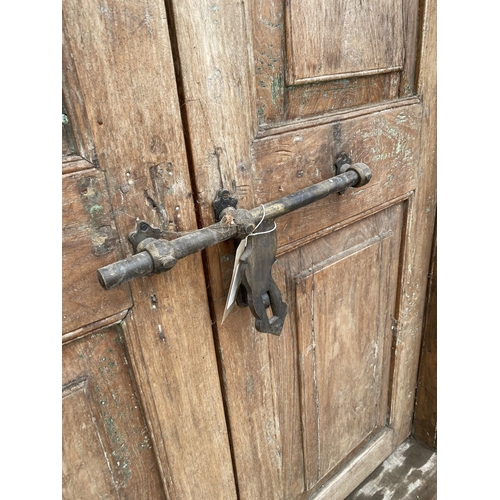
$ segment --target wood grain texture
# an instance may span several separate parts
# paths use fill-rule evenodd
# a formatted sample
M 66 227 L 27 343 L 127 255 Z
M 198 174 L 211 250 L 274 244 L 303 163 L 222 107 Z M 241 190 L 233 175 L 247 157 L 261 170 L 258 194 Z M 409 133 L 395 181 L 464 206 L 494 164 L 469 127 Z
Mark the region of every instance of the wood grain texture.
M 400 77 L 398 73 L 388 73 L 384 74 L 363 76 L 325 82 L 313 83 L 309 85 L 301 85 L 291 86 L 286 89 L 287 100 L 286 119 L 290 121 L 302 119 L 322 113 L 332 113 L 340 109 L 344 109 L 391 100 L 398 96 L 399 90 Z
M 430 449 L 436 449 L 437 431 L 437 249 L 436 234 L 434 234 L 433 248 L 428 277 L 427 299 L 426 304 L 422 343 L 417 384 L 417 392 L 415 404 L 415 410 L 412 436 Z
M 170 4 L 172 24 L 175 28 L 175 40 L 180 61 L 180 78 L 182 82 L 182 96 L 181 105 L 185 118 L 185 125 L 189 133 L 189 148 L 199 216 L 202 225 L 206 226 L 215 222 L 212 203 L 220 189 L 225 188 L 236 194 L 242 207 L 247 206 L 253 198 L 250 144 L 257 131 L 257 118 L 254 113 L 255 107 L 254 69 L 251 65 L 252 48 L 249 40 L 248 7 L 246 3 L 232 0 L 212 1 L 187 0 L 180 4 L 174 1 Z M 232 263 L 221 260 L 219 254 L 220 248 L 227 248 L 227 243 L 219 247 L 211 247 L 203 253 L 213 269 L 211 293 L 218 297 L 224 294 L 219 276 L 232 272 Z
M 419 53 L 422 33 L 421 30 L 423 21 L 422 8 L 422 2 L 418 0 L 402 0 L 403 16 L 404 59 L 402 68 L 399 92 L 400 97 L 407 97 L 418 93 L 417 84 L 417 67 L 419 63 Z
M 388 209 L 389 214 L 372 216 L 371 228 L 368 222 L 363 229 L 363 236 L 350 235 L 350 247 L 328 258 L 296 276 L 296 317 L 299 340 L 299 361 L 301 365 L 301 393 L 304 407 L 302 413 L 307 485 L 310 490 L 323 477 L 329 473 L 361 444 L 386 425 L 391 342 L 391 316 L 395 308 L 395 291 L 397 284 L 399 244 L 401 232 L 401 206 Z M 369 229 L 377 231 L 370 235 Z M 354 239 L 361 242 L 354 245 Z
M 391 420 L 401 422 L 397 427 L 394 444 L 398 445 L 410 435 L 414 406 L 418 364 L 426 296 L 427 275 L 429 268 L 436 211 L 436 153 L 437 149 L 436 104 L 436 0 L 427 0 L 424 6 L 418 82 L 418 91 L 422 98 L 421 156 L 417 179 L 418 185 L 414 197 L 409 205 L 408 224 L 404 255 L 404 266 L 402 270 L 399 309 L 396 326 L 398 333 L 395 345 L 396 356 L 402 361 L 395 366 L 394 377 L 396 382 L 391 407 Z
M 387 428 L 376 436 L 356 455 L 335 475 L 326 482 L 320 486 L 312 496 L 304 497 L 313 500 L 345 500 L 346 496 L 350 493 L 362 482 L 364 478 L 390 455 L 393 450 L 392 442 L 394 437 L 391 429 Z
M 348 189 L 343 196 L 333 195 L 282 217 L 277 220 L 279 246 L 288 246 L 337 223 L 343 219 L 349 218 L 383 202 L 392 200 L 414 189 L 419 157 L 419 131 L 421 116 L 420 106 L 412 104 L 352 118 L 349 116 L 345 119 L 267 137 L 254 141 L 253 154 L 255 161 L 254 189 L 256 206 L 296 191 L 314 183 L 327 179 L 333 175 L 333 165 L 339 152 L 344 151 L 356 162 L 365 162 L 373 172 L 372 181 L 361 189 Z
M 221 188 L 235 190 L 243 203 L 252 196 L 248 189 L 251 183 L 250 156 L 250 144 L 257 130 L 256 119 L 253 112 L 255 108 L 253 80 L 253 70 L 249 63 L 249 51 L 246 7 L 244 3 L 227 0 L 216 2 L 189 0 L 179 4 L 175 3 L 171 5 L 183 85 L 183 99 L 182 106 L 185 111 L 190 134 L 190 144 L 196 185 L 198 186 L 201 215 L 204 222 L 213 221 L 212 196 Z M 240 182 L 233 186 L 236 173 Z
M 65 0 L 63 5 L 64 81 L 68 89 L 65 93 L 80 103 L 87 118 L 99 166 L 105 173 L 109 195 L 122 245 L 127 255 L 133 252 L 127 238 L 138 217 L 165 230 L 184 231 L 197 229 L 189 176 L 164 3 L 154 0 L 81 2 L 77 0 Z M 200 256 L 195 255 L 180 263 L 171 273 L 136 280 L 130 283 L 134 306 L 122 326 L 127 350 L 157 457 L 164 488 L 169 498 L 235 498 L 235 489 L 204 280 Z
M 395 1 L 397 10 L 370 4 L 360 9 L 357 3 L 348 1 L 325 4 L 324 8 L 330 12 L 337 11 L 347 14 L 352 29 L 356 29 L 355 16 L 368 18 L 368 23 L 359 27 L 365 37 L 380 37 L 384 23 L 373 23 L 378 12 L 388 19 L 398 19 L 388 30 L 396 29 L 398 33 L 398 42 L 404 49 L 404 58 L 400 58 L 399 70 L 383 74 L 366 75 L 363 71 L 336 81 L 335 76 L 321 76 L 321 71 L 312 71 L 311 83 L 293 81 L 293 65 L 289 64 L 292 53 L 292 43 L 296 43 L 299 51 L 306 60 L 313 58 L 319 67 L 324 65 L 326 56 L 340 50 L 343 54 L 338 60 L 347 60 L 354 53 L 369 55 L 386 53 L 384 47 L 393 47 L 393 40 L 387 35 L 376 44 L 363 44 L 353 36 L 336 44 L 324 42 L 330 37 L 341 36 L 345 27 L 339 19 L 318 17 L 316 1 L 313 9 L 310 2 L 295 2 L 288 4 L 281 0 L 270 2 L 256 1 L 250 3 L 250 9 L 255 75 L 255 86 L 257 98 L 257 113 L 260 126 L 265 128 L 274 126 L 284 121 L 300 120 L 321 113 L 330 113 L 342 109 L 385 101 L 401 96 L 408 96 L 415 93 L 415 71 L 418 30 L 418 0 Z M 325 51 L 321 58 L 318 52 L 308 52 L 309 44 L 320 44 Z M 293 10 L 307 12 L 303 16 L 297 14 L 293 23 L 291 14 Z M 344 50 L 346 42 L 356 45 L 356 49 L 349 51 Z M 334 25 L 332 29 L 328 29 L 325 23 Z M 306 36 L 307 29 L 314 31 Z
M 306 498 L 312 494 L 343 498 L 397 446 L 398 439 L 407 433 L 412 401 L 409 389 L 414 382 L 419 338 L 413 335 L 422 298 L 417 267 L 425 257 L 425 233 L 416 229 L 417 212 L 426 210 L 421 197 L 431 196 L 432 185 L 423 180 L 420 160 L 422 105 L 418 97 L 380 105 L 381 101 L 397 96 L 395 76 L 376 75 L 354 76 L 335 97 L 294 104 L 293 121 L 286 122 L 289 101 L 285 81 L 284 23 L 282 2 L 193 2 L 169 4 L 182 92 L 182 104 L 201 224 L 213 223 L 211 204 L 218 189 L 226 187 L 240 196 L 240 207 L 250 208 L 331 176 L 335 155 L 344 149 L 356 161 L 366 162 L 374 171 L 373 181 L 363 189 L 328 199 L 329 205 L 316 205 L 297 214 L 295 219 L 280 224 L 281 254 L 273 269 L 275 281 L 285 293 L 291 311 L 280 339 L 256 333 L 249 310 L 238 309 L 221 325 L 234 249 L 229 242 L 206 252 L 205 258 L 213 303 L 213 317 L 217 324 L 217 339 L 240 498 Z M 378 401 L 390 409 L 387 426 L 360 444 L 335 467 L 335 449 L 323 464 L 322 477 L 309 492 L 304 472 L 304 452 L 297 328 L 289 318 L 295 318 L 293 277 L 313 265 L 337 254 L 330 244 L 322 247 L 329 234 L 345 235 L 348 241 L 356 232 L 361 220 L 386 211 L 405 200 L 397 233 L 403 247 L 392 265 L 399 266 L 396 282 L 389 289 L 394 296 L 393 321 L 385 324 L 384 335 L 392 335 L 393 350 L 384 366 L 380 381 L 391 371 L 390 391 Z M 407 48 L 416 43 L 418 3 L 412 0 L 399 3 L 397 46 Z M 410 74 L 415 68 L 415 53 L 410 50 L 398 69 L 399 95 L 412 95 L 415 90 Z M 378 102 L 340 116 L 337 106 L 359 106 Z M 358 85 L 361 81 L 373 83 L 372 91 Z M 396 321 L 405 316 L 408 321 L 401 329 Z M 378 310 L 371 294 L 368 308 Z M 370 277 L 371 267 L 362 267 Z M 261 131 L 256 139 L 257 122 Z
M 383 1 L 361 5 L 353 1 L 319 2 L 329 13 L 336 12 L 348 17 L 348 23 L 344 26 L 345 19 L 321 16 L 317 1 L 287 3 L 283 0 L 268 2 L 257 0 L 250 3 L 251 26 L 255 73 L 255 84 L 259 125 L 264 128 L 276 126 L 284 121 L 299 120 L 322 113 L 331 113 L 342 109 L 385 101 L 401 96 L 408 96 L 415 93 L 415 70 L 418 33 L 418 0 L 396 0 L 392 3 Z M 343 75 L 321 75 L 320 68 L 338 64 L 333 54 L 338 54 L 338 61 L 346 61 L 362 54 L 375 61 L 376 54 L 389 54 L 394 50 L 394 56 L 399 52 L 397 70 L 384 74 L 367 74 L 357 67 L 355 74 L 337 79 Z M 304 59 L 317 65 L 311 69 L 312 77 L 308 80 L 294 81 L 293 44 Z M 342 39 L 337 43 L 330 43 L 329 38 L 342 37 L 344 30 L 353 30 L 348 39 Z M 323 52 L 310 51 L 310 45 L 319 44 Z M 395 46 L 390 34 L 394 28 L 397 32 L 397 42 Z M 385 17 L 386 21 L 381 23 L 376 21 L 377 16 Z M 358 50 L 344 51 L 346 44 Z M 373 38 L 374 43 L 364 43 L 365 38 Z M 396 11 L 390 10 L 391 5 L 397 7 Z M 356 33 L 361 33 L 361 37 L 356 38 Z M 388 31 L 384 33 L 384 23 Z
M 306 0 L 299 2 L 290 2 L 287 6 L 287 53 L 288 65 L 287 84 L 344 78 L 359 74 L 372 74 L 397 71 L 402 68 L 403 58 L 403 49 L 402 0 L 380 0 L 363 3 L 341 0 L 330 2 L 323 0 Z
M 63 118 L 63 163 L 68 154 L 65 154 L 64 135 L 70 135 L 72 142 L 72 151 L 78 159 L 84 159 L 94 167 L 98 166 L 97 158 L 95 154 L 95 147 L 84 98 L 80 91 L 75 64 L 71 51 L 67 43 L 63 39 L 62 50 L 62 96 Z M 63 173 L 66 172 L 65 165 L 63 165 Z
M 327 235 L 280 256 L 272 273 L 290 309 L 281 338 L 265 336 L 243 325 L 252 323 L 247 310 L 237 308 L 219 331 L 223 371 L 240 493 L 247 498 L 305 498 L 313 492 L 325 475 L 330 477 L 352 452 L 362 453 L 373 445 L 365 441 L 385 426 L 388 414 L 389 372 L 391 352 L 391 317 L 395 312 L 400 238 L 402 231 L 402 206 L 397 205 Z M 385 453 L 377 457 L 382 461 L 390 452 L 386 445 L 393 440 L 386 437 Z M 357 372 L 357 383 L 353 385 L 350 374 Z M 354 302 L 363 300 L 363 314 Z M 371 258 L 383 259 L 372 267 Z M 369 285 L 371 295 L 360 290 Z M 362 250 L 368 241 L 368 257 Z M 357 465 L 356 470 L 372 471 Z
M 73 130 L 63 103 L 62 116 L 62 152 L 63 160 L 68 157 L 73 156 L 77 154 L 77 148 Z
M 117 231 L 103 173 L 93 168 L 64 176 L 62 180 L 62 223 L 63 227 L 62 238 L 62 317 L 63 335 L 77 330 L 128 309 L 132 306 L 132 299 L 127 286 L 106 293 L 96 280 L 96 270 L 122 258 Z M 87 161 L 81 160 L 79 164 L 88 165 Z
M 333 113 L 318 113 L 315 115 L 298 120 L 285 122 L 271 126 L 261 125 L 257 134 L 256 139 L 260 139 L 282 134 L 288 132 L 297 131 L 321 125 L 330 124 L 336 121 L 340 121 L 367 115 L 414 104 L 419 104 L 421 99 L 417 96 L 403 97 L 405 98 L 392 99 L 387 102 L 368 104 L 344 110 L 338 110 Z
M 148 429 L 135 391 L 130 367 L 126 355 L 122 333 L 117 326 L 97 332 L 63 347 L 62 376 L 63 388 L 62 411 L 62 456 L 63 466 L 62 495 L 63 499 L 126 498 L 152 498 L 160 500 L 164 498 L 162 483 L 152 448 Z
M 70 342 L 80 337 L 82 337 L 92 332 L 101 330 L 121 323 L 128 313 L 129 309 L 126 309 L 110 316 L 106 316 L 106 317 L 97 321 L 86 325 L 70 332 L 63 334 L 62 339 L 62 343 L 65 344 Z
M 266 1 L 262 0 L 257 0 L 250 3 L 250 16 L 253 53 L 253 64 L 255 71 L 256 112 L 258 117 L 259 125 L 279 123 L 285 119 L 287 93 L 285 83 L 285 55 L 283 50 L 285 43 L 285 9 L 283 0 Z

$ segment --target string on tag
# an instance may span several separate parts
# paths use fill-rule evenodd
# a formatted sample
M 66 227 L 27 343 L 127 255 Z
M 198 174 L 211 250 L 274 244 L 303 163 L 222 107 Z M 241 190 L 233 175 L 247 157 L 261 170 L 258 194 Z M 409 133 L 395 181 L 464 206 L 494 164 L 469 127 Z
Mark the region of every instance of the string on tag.
M 255 233 L 257 232 L 255 232 L 258 227 L 260 226 L 264 219 L 265 215 L 265 207 L 262 203 L 261 206 L 263 210 L 263 214 L 261 219 L 252 232 L 247 236 L 253 236 L 257 235 L 266 234 L 275 231 L 277 226 L 276 227 L 276 222 L 274 222 L 274 226 L 272 229 L 265 231 Z

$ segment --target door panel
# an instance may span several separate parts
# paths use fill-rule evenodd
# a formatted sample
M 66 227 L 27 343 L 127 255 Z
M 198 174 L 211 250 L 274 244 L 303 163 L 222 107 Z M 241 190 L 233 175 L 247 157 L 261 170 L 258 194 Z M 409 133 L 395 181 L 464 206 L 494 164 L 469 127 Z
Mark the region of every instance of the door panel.
M 248 14 L 250 18 L 252 46 L 249 56 L 254 60 L 255 86 L 259 124 L 263 128 L 283 122 L 366 104 L 371 104 L 413 94 L 415 87 L 415 70 L 418 28 L 418 1 L 380 0 L 367 2 L 312 0 L 298 2 L 282 0 L 267 2 L 257 0 L 252 2 Z
M 286 50 L 287 86 L 299 84 L 352 77 L 361 74 L 365 75 L 401 71 L 403 64 L 403 49 L 402 0 L 385 0 L 373 1 L 366 5 L 346 2 L 329 2 L 325 0 L 308 0 L 300 2 L 291 2 L 286 5 L 287 23 Z
M 396 205 L 309 244 L 298 251 L 302 256 L 299 269 L 289 267 L 289 272 L 295 273 L 295 327 L 298 339 L 298 358 L 300 366 L 300 387 L 307 490 L 311 488 L 323 477 L 332 471 L 359 446 L 388 424 L 389 373 L 391 362 L 391 327 L 393 323 L 399 263 L 399 245 L 402 229 L 402 206 Z M 285 260 L 293 259 L 293 254 Z
M 291 311 L 279 339 L 252 331 L 242 332 L 245 324 L 252 325 L 251 315 L 245 310 L 239 310 L 228 317 L 220 334 L 221 352 L 231 425 L 238 430 L 233 432 L 233 446 L 241 452 L 235 454 L 240 491 L 244 491 L 244 498 L 300 498 L 327 476 L 331 476 L 368 445 L 374 453 L 388 450 L 394 433 L 390 422 L 391 366 L 395 363 L 392 346 L 401 253 L 401 240 L 406 228 L 406 202 L 401 202 L 347 225 L 337 226 L 324 235 L 279 256 L 272 273 Z M 236 338 L 235 332 L 241 332 L 242 338 Z M 233 356 L 235 350 L 238 354 L 238 363 Z M 364 461 L 374 459 L 369 454 Z
M 64 175 L 62 180 L 63 202 L 62 212 L 63 236 L 62 246 L 63 254 L 63 298 L 62 319 L 64 340 L 68 340 L 96 328 L 96 323 L 112 323 L 123 317 L 132 304 L 129 288 L 118 288 L 107 294 L 95 279 L 95 269 L 120 259 L 122 255 L 118 243 L 119 239 L 107 191 L 103 172 L 97 170 L 87 161 L 81 158 L 71 162 L 65 162 L 66 169 L 70 165 L 75 172 Z
M 273 274 L 289 310 L 280 338 L 256 332 L 249 310 L 237 308 L 221 324 L 234 261 L 234 246 L 228 241 L 204 252 L 217 331 L 217 342 L 240 497 L 268 499 L 343 498 L 408 436 L 410 429 L 427 264 L 432 233 L 434 178 L 432 163 L 422 163 L 421 145 L 433 131 L 422 126 L 429 111 L 416 91 L 419 3 L 415 1 L 339 2 L 248 2 L 188 0 L 168 5 L 178 55 L 183 113 L 189 138 L 200 220 L 205 226 L 215 222 L 211 203 L 221 187 L 237 195 L 239 208 L 252 208 L 333 176 L 334 159 L 342 152 L 372 168 L 373 178 L 366 186 L 326 198 L 276 220 L 279 246 Z
M 63 448 L 63 471 L 62 490 L 64 499 L 85 498 L 147 498 L 164 499 L 163 489 L 145 420 L 138 400 L 124 346 L 124 337 L 119 327 L 110 327 L 66 345 L 64 350 L 62 416 Z
M 153 0 L 115 1 L 101 0 L 63 0 L 63 92 L 68 124 L 66 140 L 63 187 L 63 309 L 71 320 L 71 335 L 63 338 L 63 383 L 76 390 L 63 399 L 65 476 L 70 478 L 68 498 L 95 498 L 94 492 L 82 482 L 95 475 L 96 491 L 122 498 L 201 498 L 235 499 L 236 491 L 201 256 L 196 254 L 179 263 L 171 273 L 144 278 L 106 292 L 99 287 L 96 270 L 104 264 L 133 254 L 128 237 L 138 219 L 147 220 L 172 237 L 197 228 L 164 2 Z M 126 449 L 142 452 L 141 443 L 151 443 L 157 470 L 137 453 L 129 466 L 132 475 L 128 479 L 111 459 L 116 447 L 106 445 L 105 436 L 113 439 L 114 424 Z M 112 366 L 103 360 L 114 344 L 113 334 L 100 330 L 117 323 L 131 373 L 113 377 Z M 99 398 L 94 377 L 114 378 L 112 388 L 106 387 L 106 398 Z M 86 354 L 101 333 L 108 342 L 97 355 Z M 83 352 L 86 372 L 71 374 Z M 117 408 L 113 396 L 126 398 L 125 409 Z M 136 480 L 129 496 L 124 480 Z M 145 416 L 139 427 L 135 415 L 140 412 Z M 141 491 L 141 483 L 150 480 L 151 484 Z M 90 439 L 84 447 L 81 443 L 87 435 Z M 88 422 L 83 430 L 78 422 Z M 122 363 L 122 356 L 112 362 Z

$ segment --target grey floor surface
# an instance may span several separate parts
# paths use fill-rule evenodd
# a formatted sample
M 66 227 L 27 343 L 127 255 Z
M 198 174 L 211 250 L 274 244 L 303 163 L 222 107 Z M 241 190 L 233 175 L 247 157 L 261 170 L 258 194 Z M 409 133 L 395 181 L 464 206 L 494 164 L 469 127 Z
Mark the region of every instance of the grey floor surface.
M 348 496 L 345 500 L 437 500 L 437 454 L 411 438 L 406 441 L 375 470 L 355 491 Z

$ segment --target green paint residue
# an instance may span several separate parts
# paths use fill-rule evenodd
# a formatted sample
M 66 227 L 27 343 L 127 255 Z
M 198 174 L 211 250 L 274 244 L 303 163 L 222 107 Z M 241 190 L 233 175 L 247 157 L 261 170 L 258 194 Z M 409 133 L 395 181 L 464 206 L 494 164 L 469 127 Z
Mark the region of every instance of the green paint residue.
M 95 212 L 99 212 L 103 210 L 103 207 L 100 205 L 96 205 L 98 204 L 91 206 L 89 212 L 91 216 L 92 217 L 93 217 Z
M 273 104 L 274 105 L 276 105 L 277 99 L 282 96 L 281 95 L 283 87 L 282 75 L 278 74 L 277 78 L 275 79 L 273 75 L 271 78 L 271 96 Z
M 404 112 L 400 112 L 396 117 L 396 122 L 399 124 L 404 122 L 407 121 L 408 117 L 406 116 Z
M 108 434 L 112 442 L 120 444 L 122 440 L 118 433 L 118 431 L 114 422 L 113 418 L 110 416 L 105 416 L 104 419 L 105 425 L 108 432 Z
M 123 475 L 128 478 L 131 474 L 131 470 L 129 469 L 130 461 L 127 457 L 129 454 L 126 447 L 126 444 L 123 439 L 112 416 L 106 413 L 104 413 L 103 417 L 106 430 L 112 444 L 119 447 L 117 449 L 113 450 L 112 453 L 116 466 Z

